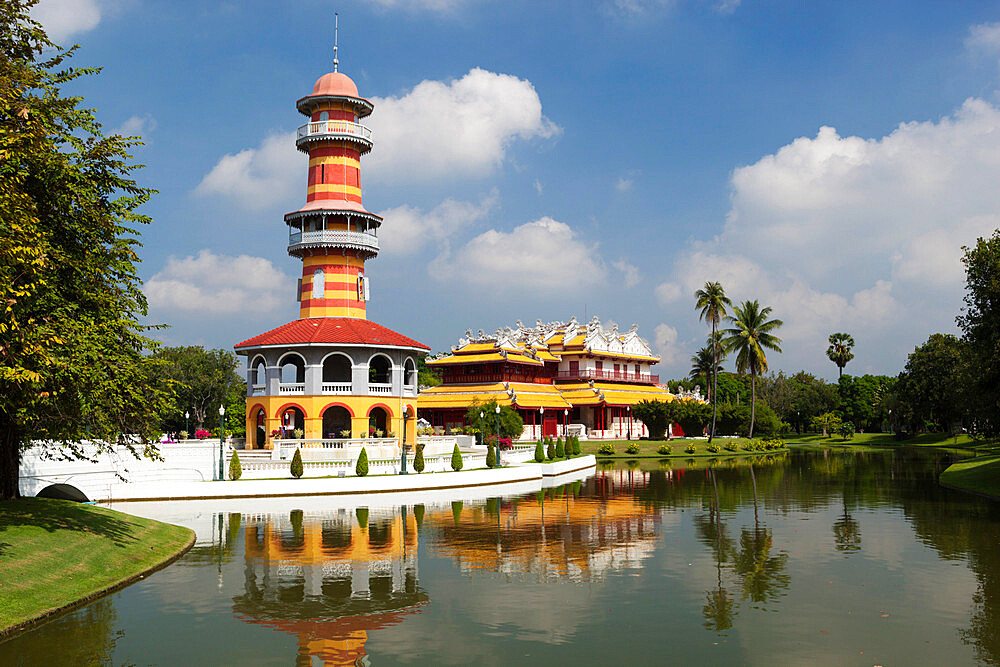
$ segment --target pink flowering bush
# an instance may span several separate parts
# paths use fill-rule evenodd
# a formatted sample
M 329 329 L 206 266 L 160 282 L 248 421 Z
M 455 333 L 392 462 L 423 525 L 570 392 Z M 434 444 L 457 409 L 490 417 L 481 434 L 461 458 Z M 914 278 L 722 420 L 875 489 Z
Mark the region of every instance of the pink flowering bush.
M 203 439 L 207 439 L 211 435 L 208 430 L 202 429 L 198 429 L 195 433 L 195 438 L 200 440 Z

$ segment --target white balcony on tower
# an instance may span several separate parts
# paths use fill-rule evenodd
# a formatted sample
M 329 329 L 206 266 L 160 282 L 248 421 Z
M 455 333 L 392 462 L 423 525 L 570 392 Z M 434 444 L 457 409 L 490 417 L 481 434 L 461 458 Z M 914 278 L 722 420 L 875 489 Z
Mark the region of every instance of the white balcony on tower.
M 327 246 L 345 247 L 374 253 L 378 253 L 379 249 L 378 237 L 370 233 L 341 230 L 300 231 L 294 227 L 290 227 L 288 252 L 294 255 L 297 251 Z
M 303 152 L 308 152 L 310 144 L 317 141 L 340 140 L 349 141 L 359 144 L 362 153 L 366 153 L 371 150 L 373 143 L 372 132 L 370 128 L 353 122 L 342 120 L 325 120 L 321 121 L 310 122 L 298 128 L 296 138 L 296 147 Z

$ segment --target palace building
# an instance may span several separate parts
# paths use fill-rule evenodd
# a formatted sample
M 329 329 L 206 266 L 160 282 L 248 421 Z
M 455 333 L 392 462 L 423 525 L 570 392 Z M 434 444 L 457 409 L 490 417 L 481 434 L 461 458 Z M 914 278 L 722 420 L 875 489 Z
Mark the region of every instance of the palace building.
M 465 424 L 465 413 L 471 405 L 495 400 L 518 410 L 526 426 L 521 439 L 532 440 L 544 435 L 553 437 L 574 434 L 593 439 L 648 436 L 644 425 L 631 416 L 631 406 L 644 400 L 671 401 L 689 396 L 676 396 L 668 391 L 650 371 L 651 366 L 661 360 L 638 334 L 636 325 L 624 333 L 615 325 L 605 328 L 596 317 L 582 325 L 574 318 L 567 322 L 536 323 L 535 327 L 526 327 L 519 320 L 514 328 L 507 327 L 487 336 L 481 329 L 475 336 L 470 329 L 449 354 L 427 361 L 427 365 L 441 374 L 442 384 L 421 391 L 419 401 L 419 415 L 434 426 L 445 429 L 479 424 Z
M 335 45 L 334 71 L 319 78 L 310 93 L 297 101 L 297 110 L 309 119 L 297 130 L 296 147 L 308 155 L 306 204 L 283 217 L 289 233 L 287 252 L 303 263 L 296 300 L 300 303 L 300 318 L 235 345 L 236 353 L 247 357 L 247 447 L 273 448 L 275 438 L 324 439 L 374 436 L 397 437 L 403 433 L 404 417 L 415 417 L 418 356 L 430 350 L 427 346 L 367 319 L 366 306 L 372 295 L 365 263 L 378 255 L 381 218 L 365 209 L 362 202 L 360 159 L 373 148 L 372 130 L 358 122 L 373 112 L 373 103 L 360 96 L 354 81 L 339 71 Z M 407 424 L 406 442 L 415 442 L 415 419 Z

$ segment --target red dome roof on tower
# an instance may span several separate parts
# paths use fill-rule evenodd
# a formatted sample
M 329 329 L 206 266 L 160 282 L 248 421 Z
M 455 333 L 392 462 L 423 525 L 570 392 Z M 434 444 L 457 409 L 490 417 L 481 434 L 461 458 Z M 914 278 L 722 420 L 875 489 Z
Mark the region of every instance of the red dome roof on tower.
M 237 349 L 276 345 L 335 344 L 382 346 L 393 346 L 407 348 L 429 350 L 429 347 L 372 321 L 357 318 L 339 317 L 321 317 L 296 320 L 242 342 L 234 346 Z
M 312 91 L 312 96 L 327 95 L 332 96 L 359 97 L 357 86 L 349 76 L 339 72 L 332 72 L 324 75 L 317 80 Z

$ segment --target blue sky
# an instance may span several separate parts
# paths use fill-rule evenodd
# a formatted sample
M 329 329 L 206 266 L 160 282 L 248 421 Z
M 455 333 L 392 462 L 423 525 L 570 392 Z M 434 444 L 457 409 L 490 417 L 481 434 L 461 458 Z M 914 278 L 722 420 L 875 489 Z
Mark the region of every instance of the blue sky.
M 898 373 L 912 348 L 934 331 L 953 331 L 963 287 L 960 247 L 1000 227 L 1000 13 L 996 2 L 756 2 L 749 0 L 612 0 L 582 3 L 455 0 L 207 3 L 134 0 L 44 0 L 35 12 L 59 42 L 82 44 L 75 65 L 103 65 L 103 72 L 76 85 L 107 128 L 142 135 L 148 144 L 137 151 L 142 183 L 161 191 L 144 209 L 155 221 L 144 233 L 142 273 L 154 321 L 169 323 L 164 342 L 225 347 L 297 317 L 293 288 L 300 264 L 286 255 L 287 233 L 281 216 L 305 202 L 305 160 L 289 135 L 302 121 L 293 104 L 332 66 L 333 11 L 340 11 L 340 67 L 374 103 L 375 150 L 362 162 L 365 206 L 385 216 L 382 255 L 367 265 L 373 288 L 368 317 L 442 351 L 469 329 L 596 315 L 627 328 L 634 322 L 662 356 L 661 375 L 681 377 L 707 332 L 693 308 L 692 292 L 706 280 L 720 280 L 733 300 L 758 298 L 783 320 L 784 353 L 771 357 L 772 368 L 837 376 L 824 354 L 828 334 L 847 330 L 858 342 L 850 372 Z

